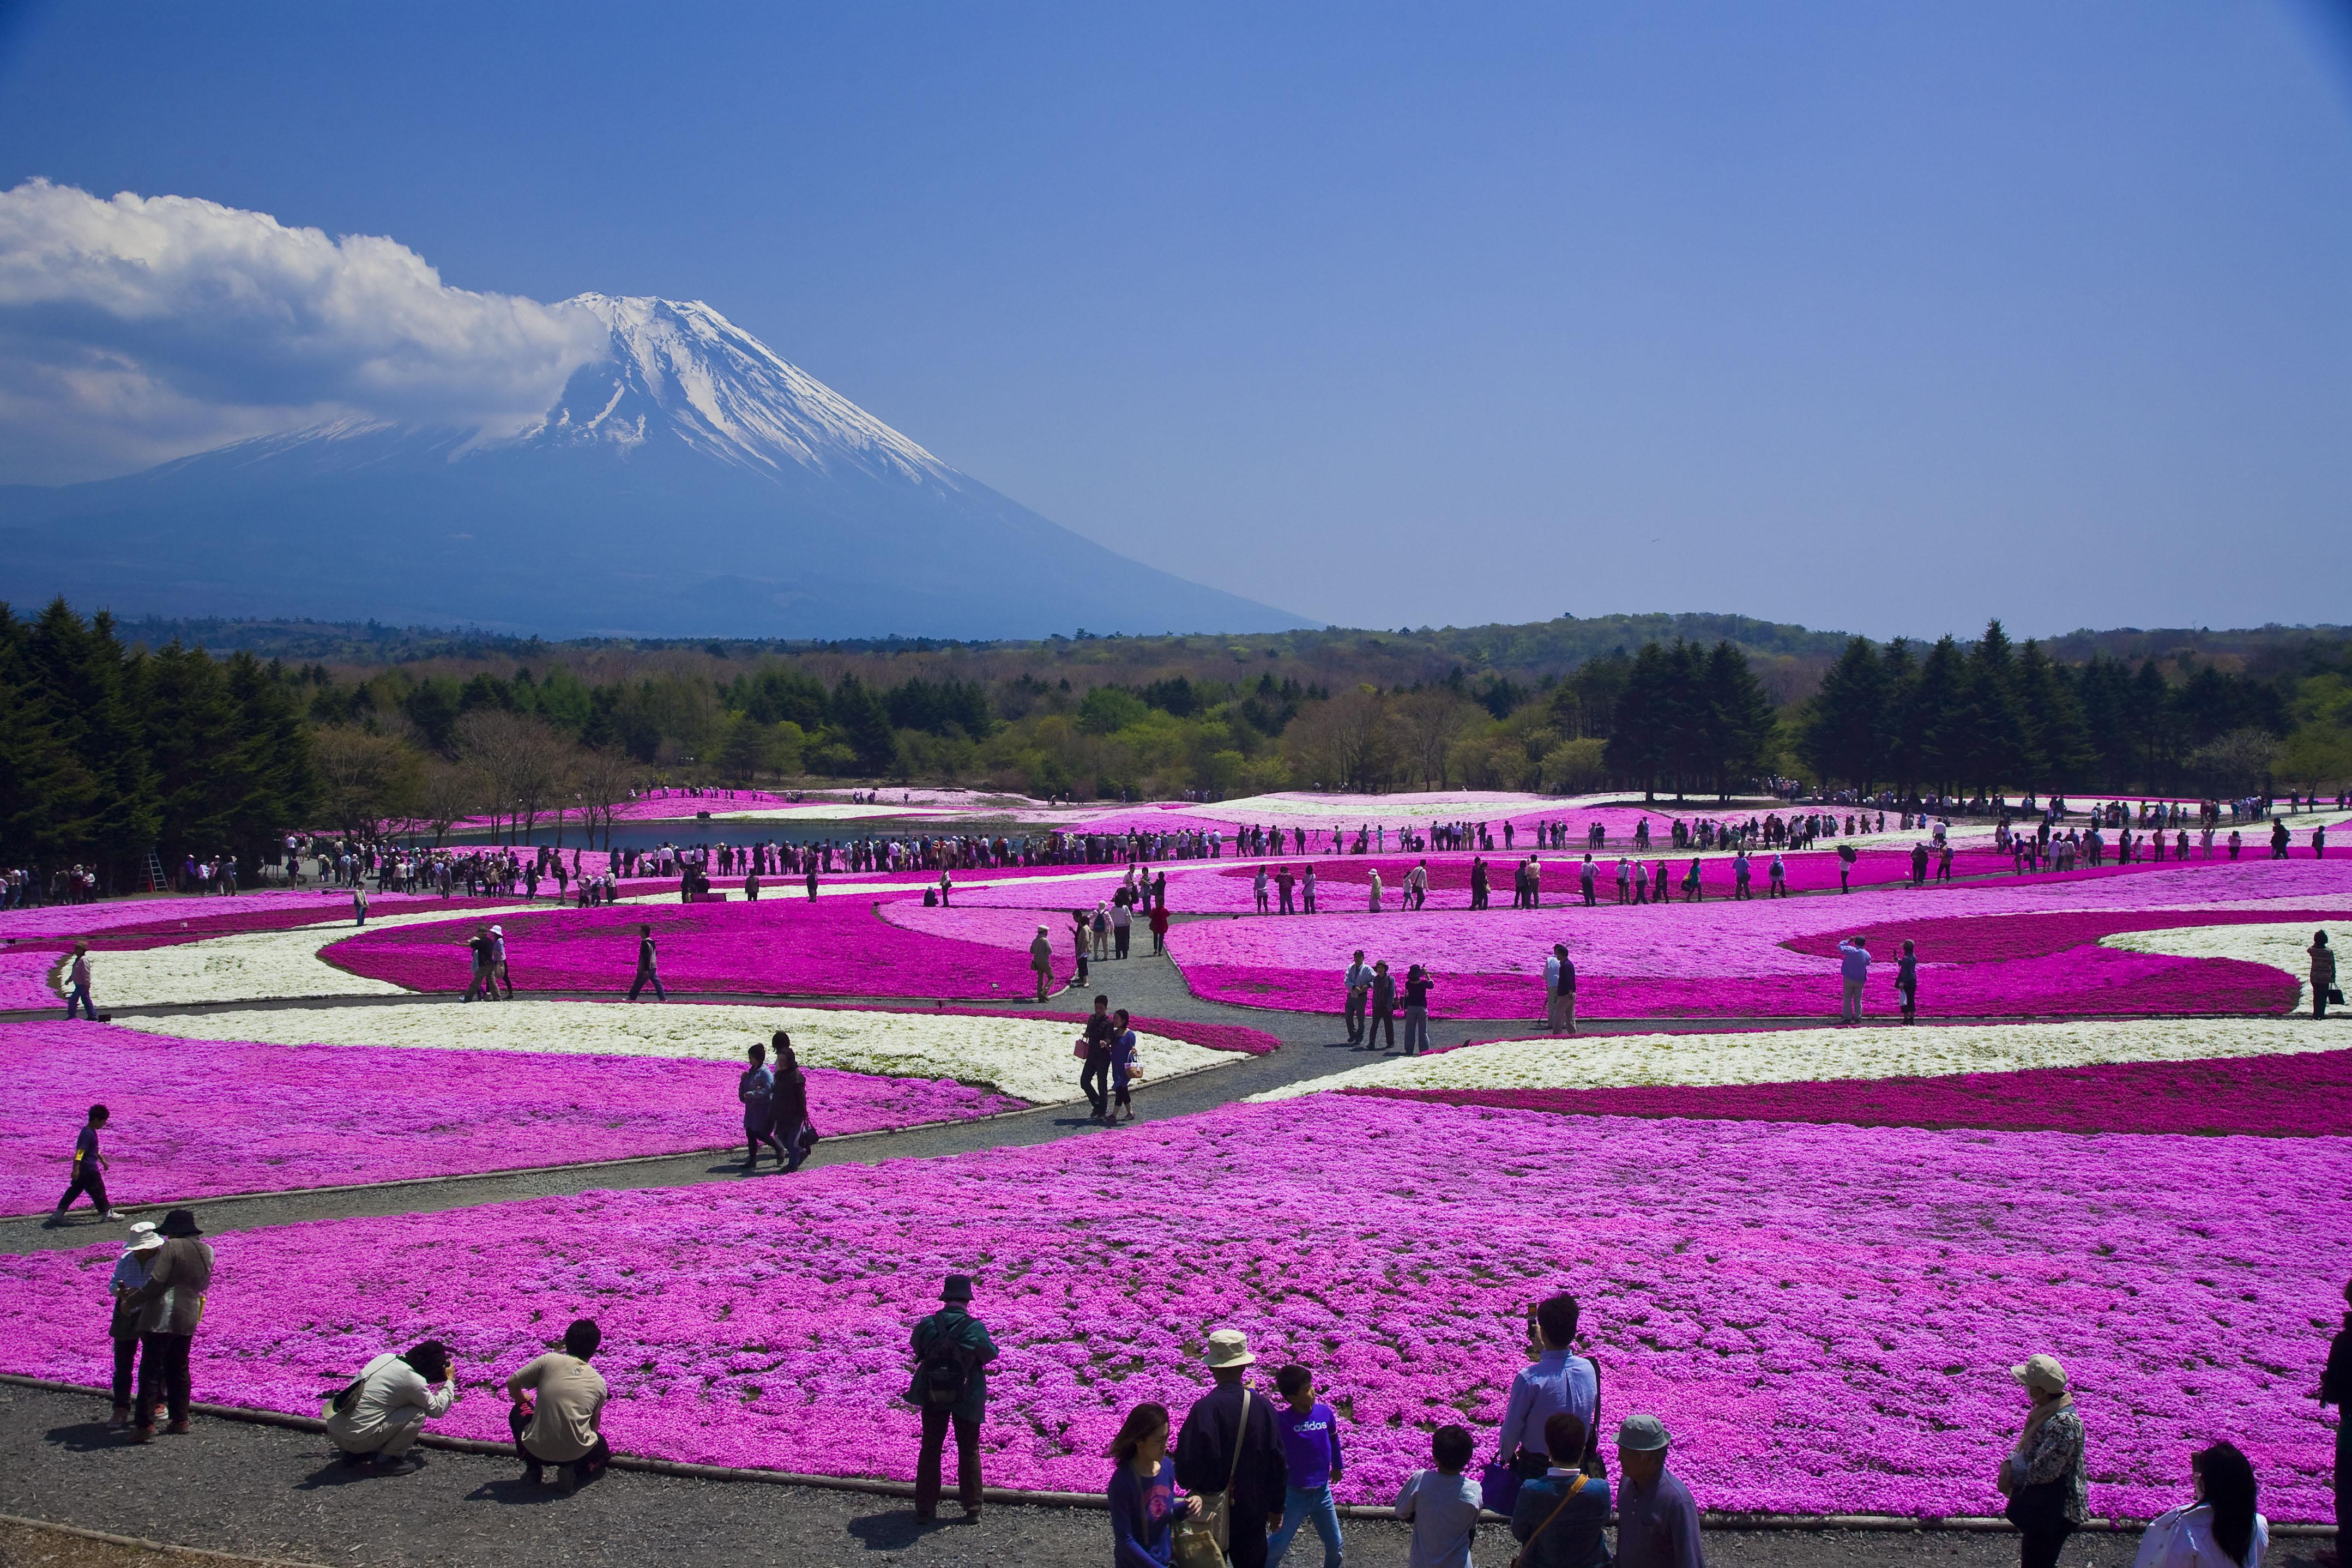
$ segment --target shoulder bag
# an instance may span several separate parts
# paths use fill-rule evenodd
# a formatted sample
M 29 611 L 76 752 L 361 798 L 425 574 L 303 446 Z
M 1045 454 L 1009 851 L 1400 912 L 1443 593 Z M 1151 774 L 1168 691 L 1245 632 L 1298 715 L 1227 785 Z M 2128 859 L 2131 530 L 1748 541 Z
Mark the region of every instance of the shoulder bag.
M 1229 1568 L 1232 1496 L 1251 1408 L 1251 1392 L 1245 1388 L 1236 1426 L 1227 1483 L 1213 1500 L 1203 1499 L 1200 1513 L 1179 1520 L 1173 1533 L 1175 1568 Z
M 1567 1487 L 1561 1498 L 1553 1510 L 1521 1545 L 1512 1559 L 1511 1568 L 1525 1568 L 1536 1542 L 1582 1488 L 1585 1483 L 1582 1478 L 1572 1478 L 1572 1483 Z

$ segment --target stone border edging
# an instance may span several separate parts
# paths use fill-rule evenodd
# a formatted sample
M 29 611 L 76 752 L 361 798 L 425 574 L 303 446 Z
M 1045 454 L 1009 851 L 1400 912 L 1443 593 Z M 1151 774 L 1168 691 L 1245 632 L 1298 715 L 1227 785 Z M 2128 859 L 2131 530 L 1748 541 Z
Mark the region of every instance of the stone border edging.
M 2006 1532 L 2013 1528 L 2004 1518 L 1986 1516 L 1937 1516 L 1922 1518 L 1877 1514 L 1788 1514 L 1702 1512 L 1703 1528 L 1719 1531 L 1817 1532 L 1826 1531 Z M 727 1482 L 781 1485 L 912 1499 L 913 1484 L 870 1478 L 838 1477 L 667 1460 L 614 1453 L 612 1468 L 634 1472 Z M 986 1487 L 982 1503 L 1108 1510 L 1107 1494 Z M 327 1430 L 323 1420 L 247 1407 L 196 1402 L 190 1408 L 211 1417 L 321 1435 Z M 513 1458 L 511 1444 L 425 1433 L 416 1439 L 417 1446 L 489 1458 Z M 94 1386 L 0 1372 L 0 1384 L 103 1398 L 106 1392 Z M 2332 1525 L 2273 1521 L 2269 1528 L 2273 1538 L 2320 1538 L 2336 1533 Z M 2086 1523 L 2085 1532 L 2128 1533 L 2145 1531 L 2147 1521 L 2111 1518 Z M 1395 1521 L 1393 1510 L 1371 1505 L 1339 1505 L 1339 1513 L 1352 1519 Z M 1485 1522 L 1503 1522 L 1502 1516 L 1486 1513 Z
M 274 1557 L 265 1558 L 121 1535 L 54 1521 L 0 1512 L 0 1524 L 59 1534 L 149 1552 L 194 1558 L 213 1563 L 236 1564 L 242 1568 L 324 1568 L 324 1565 Z

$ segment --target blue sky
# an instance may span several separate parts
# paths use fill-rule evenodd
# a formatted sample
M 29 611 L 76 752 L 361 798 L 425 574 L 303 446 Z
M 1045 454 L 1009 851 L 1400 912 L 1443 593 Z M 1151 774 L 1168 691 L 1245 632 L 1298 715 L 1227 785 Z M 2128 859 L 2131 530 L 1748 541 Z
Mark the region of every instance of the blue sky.
M 2352 497 L 2352 51 L 2332 12 L 2287 5 L 1839 5 L 624 7 L 470 5 L 32 6 L 0 22 L 0 189 L 36 175 L 95 192 L 198 196 L 329 231 L 392 236 L 462 287 L 554 300 L 586 289 L 701 298 L 948 460 L 1060 521 L 1154 564 L 1342 625 L 1441 625 L 1626 609 L 1725 609 L 1881 634 L 1966 630 L 1998 614 L 2024 634 L 2095 626 L 2352 620 L 2344 580 Z

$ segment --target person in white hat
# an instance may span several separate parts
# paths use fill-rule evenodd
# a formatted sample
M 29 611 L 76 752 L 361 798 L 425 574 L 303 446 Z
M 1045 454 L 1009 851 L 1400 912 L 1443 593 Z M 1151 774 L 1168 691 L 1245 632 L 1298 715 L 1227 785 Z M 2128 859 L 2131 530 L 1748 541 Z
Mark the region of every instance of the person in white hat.
M 2021 1568 L 2054 1568 L 2066 1538 L 2088 1520 L 2084 1431 L 2065 1371 L 2054 1356 L 2040 1352 L 2011 1369 L 2011 1377 L 2030 1394 L 2032 1408 L 2018 1442 L 2000 1466 L 1995 1483 L 2008 1500 L 2005 1515 L 2021 1531 Z
M 1215 1385 L 1192 1406 L 1178 1438 L 1177 1485 L 1203 1500 L 1204 1510 L 1216 1519 L 1232 1568 L 1265 1568 L 1270 1523 L 1281 1511 L 1289 1479 L 1276 1432 L 1271 1402 L 1244 1386 L 1245 1370 L 1256 1361 L 1242 1331 L 1224 1328 L 1210 1333 L 1204 1355 Z
M 165 1243 L 152 1220 L 134 1223 L 123 1252 L 111 1275 L 109 1286 L 113 1304 L 109 1333 L 113 1342 L 112 1409 L 108 1429 L 119 1431 L 131 1426 L 134 1369 L 142 1334 L 149 1331 L 150 1320 L 161 1320 L 160 1306 L 142 1308 L 131 1304 L 129 1299 L 150 1282 L 149 1264 Z

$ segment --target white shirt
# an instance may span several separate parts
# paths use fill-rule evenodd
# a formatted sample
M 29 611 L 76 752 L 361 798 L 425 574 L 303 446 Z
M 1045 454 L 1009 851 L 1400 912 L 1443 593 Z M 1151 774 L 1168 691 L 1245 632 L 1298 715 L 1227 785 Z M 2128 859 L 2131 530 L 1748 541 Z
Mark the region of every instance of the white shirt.
M 2257 1568 L 2267 1548 L 2267 1521 L 2257 1512 L 2246 1557 L 2233 1563 L 2213 1541 L 2211 1510 L 2201 1503 L 2171 1510 L 2152 1522 L 2143 1536 L 2135 1562 L 2135 1568 Z

